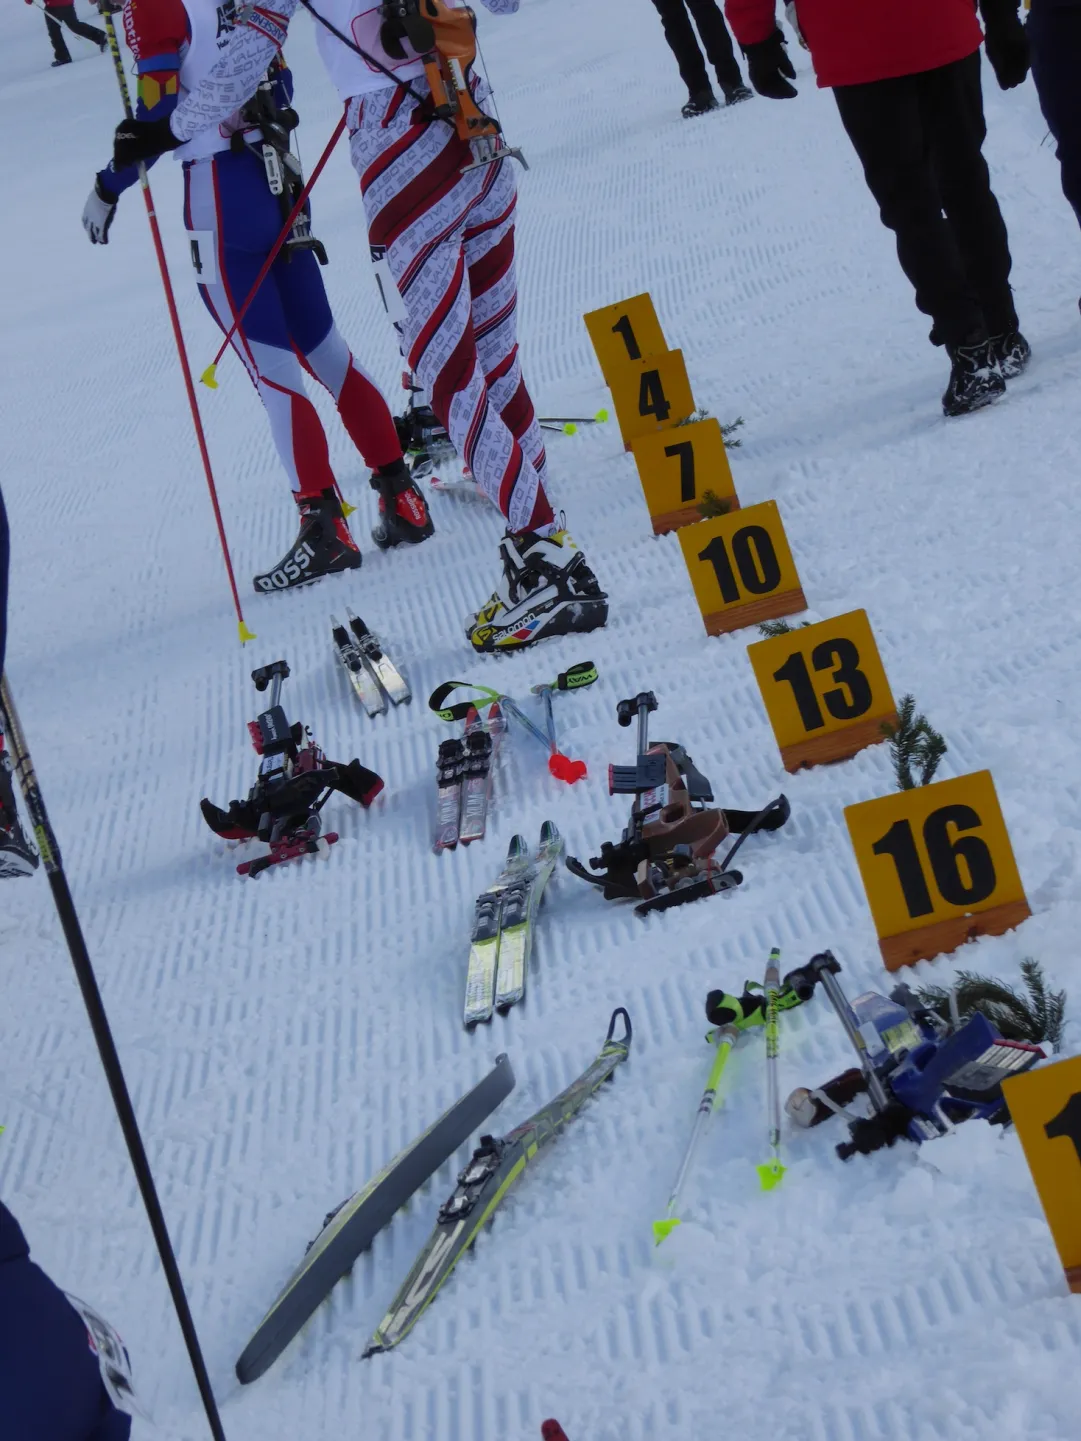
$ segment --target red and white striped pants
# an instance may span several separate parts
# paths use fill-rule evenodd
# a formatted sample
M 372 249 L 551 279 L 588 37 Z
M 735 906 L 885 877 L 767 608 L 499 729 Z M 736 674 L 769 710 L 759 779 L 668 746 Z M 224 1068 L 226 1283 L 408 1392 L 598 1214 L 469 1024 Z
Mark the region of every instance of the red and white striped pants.
M 546 462 L 542 434 L 520 369 L 516 330 L 517 296 L 514 265 L 515 180 L 510 159 L 462 174 L 473 156 L 448 123 L 422 120 L 417 102 L 399 87 L 350 101 L 347 110 L 353 164 L 359 176 L 372 246 L 383 247 L 408 315 L 400 325 L 403 355 L 429 394 L 434 411 L 446 427 L 459 454 L 515 532 L 551 524 L 553 515 L 543 484 Z

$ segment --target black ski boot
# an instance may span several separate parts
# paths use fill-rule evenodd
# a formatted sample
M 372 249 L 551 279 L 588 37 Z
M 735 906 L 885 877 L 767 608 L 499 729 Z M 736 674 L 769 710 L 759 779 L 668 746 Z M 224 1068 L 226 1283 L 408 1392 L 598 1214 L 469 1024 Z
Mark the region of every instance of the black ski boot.
M 1002 378 L 1007 381 L 1018 377 L 1025 369 L 1031 357 L 1031 347 L 1023 335 L 1015 330 L 991 337 L 992 353 Z
M 504 574 L 496 592 L 467 626 L 467 635 L 475 650 L 485 652 L 519 649 L 549 636 L 588 632 L 606 625 L 609 601 L 566 529 L 562 529 L 547 537 L 528 532 L 504 535 L 500 548 Z
M 28 876 L 39 866 L 39 857 L 30 845 L 20 825 L 16 811 L 10 760 L 6 752 L 0 749 L 0 879 Z
M 724 89 L 725 101 L 727 106 L 731 106 L 753 98 L 753 91 L 744 84 L 740 83 Z
M 337 496 L 332 488 L 327 488 L 319 496 L 295 497 L 301 520 L 298 536 L 284 557 L 272 571 L 253 577 L 256 591 L 270 592 L 292 588 L 340 571 L 360 568 L 362 556 L 350 534 Z
M 375 545 L 383 550 L 402 544 L 418 544 L 433 535 L 434 527 L 425 499 L 402 460 L 373 473 L 369 483 L 379 496 L 379 519 L 371 534 Z
M 695 118 L 720 108 L 712 89 L 692 93 L 681 109 L 681 115 L 685 118 Z
M 454 456 L 455 450 L 448 433 L 429 405 L 416 405 L 412 403 L 402 415 L 393 417 L 398 438 L 412 475 L 418 478 L 430 473 L 436 465 Z
M 948 417 L 954 417 L 974 411 L 992 403 L 1005 393 L 1006 384 L 998 368 L 989 339 L 974 334 L 962 344 L 945 346 L 952 362 L 950 380 L 942 399 L 943 412 Z

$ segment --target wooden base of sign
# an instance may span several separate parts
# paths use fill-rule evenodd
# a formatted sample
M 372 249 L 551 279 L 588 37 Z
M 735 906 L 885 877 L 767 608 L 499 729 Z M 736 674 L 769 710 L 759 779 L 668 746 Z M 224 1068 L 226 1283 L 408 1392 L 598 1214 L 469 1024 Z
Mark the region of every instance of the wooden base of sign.
M 703 617 L 707 632 L 711 636 L 730 633 L 749 626 L 799 613 L 807 609 L 807 603 L 802 587 L 796 589 L 749 601 L 743 604 Z
M 886 969 L 890 971 L 950 952 L 980 935 L 999 935 L 1015 927 L 1032 914 L 1027 900 L 1024 898 L 989 908 L 985 911 L 944 920 L 891 937 L 880 938 L 879 946 Z M 1081 1281 L 1081 1267 L 1077 1273 Z
M 654 534 L 664 534 L 697 523 L 703 519 L 697 504 L 695 504 L 651 517 Z M 719 498 L 723 501 L 727 501 L 730 507 L 726 513 L 733 513 L 740 510 L 740 501 L 734 493 Z
M 1081 1265 L 1064 1269 L 1069 1290 L 1073 1293 L 1081 1293 Z
M 805 767 L 838 762 L 849 759 L 863 749 L 884 740 L 882 725 L 896 725 L 899 720 L 895 711 L 875 717 L 867 718 L 851 726 L 819 736 L 814 736 L 787 746 L 780 747 L 782 762 L 786 770 L 793 773 Z

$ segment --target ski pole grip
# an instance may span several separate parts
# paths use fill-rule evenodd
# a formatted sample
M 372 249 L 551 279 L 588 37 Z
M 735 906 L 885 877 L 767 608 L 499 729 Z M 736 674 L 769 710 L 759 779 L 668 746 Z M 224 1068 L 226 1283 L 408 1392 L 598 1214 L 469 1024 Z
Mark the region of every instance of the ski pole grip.
M 813 971 L 816 976 L 820 976 L 824 973 L 839 974 L 842 968 L 830 950 L 812 956 L 805 969 Z

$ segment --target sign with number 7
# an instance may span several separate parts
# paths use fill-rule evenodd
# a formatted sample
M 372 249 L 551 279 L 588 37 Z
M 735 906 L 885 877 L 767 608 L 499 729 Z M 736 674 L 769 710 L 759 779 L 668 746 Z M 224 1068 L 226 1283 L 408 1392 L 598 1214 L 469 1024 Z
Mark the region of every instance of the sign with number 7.
M 681 350 L 645 356 L 641 360 L 629 363 L 608 381 L 622 436 L 627 450 L 638 437 L 673 428 L 693 414 L 695 406 Z
M 891 970 L 950 951 L 980 934 L 1001 934 L 1031 915 L 990 771 L 982 771 L 847 807 L 845 817 L 887 969 Z

